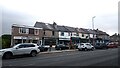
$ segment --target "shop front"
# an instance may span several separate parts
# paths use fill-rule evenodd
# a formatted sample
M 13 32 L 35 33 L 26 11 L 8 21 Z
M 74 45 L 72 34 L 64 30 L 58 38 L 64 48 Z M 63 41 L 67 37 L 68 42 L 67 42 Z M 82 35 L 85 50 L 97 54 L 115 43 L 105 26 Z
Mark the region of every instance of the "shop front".
M 13 39 L 13 45 L 15 45 L 21 43 L 38 43 L 39 39 L 39 37 L 33 36 L 14 36 Z

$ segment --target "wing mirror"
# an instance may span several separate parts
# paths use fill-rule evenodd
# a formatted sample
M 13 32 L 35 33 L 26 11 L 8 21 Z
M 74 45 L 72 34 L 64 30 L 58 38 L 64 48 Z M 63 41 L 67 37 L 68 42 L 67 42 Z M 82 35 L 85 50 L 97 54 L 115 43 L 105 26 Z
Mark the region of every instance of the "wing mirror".
M 19 49 L 19 47 L 16 47 L 16 49 Z

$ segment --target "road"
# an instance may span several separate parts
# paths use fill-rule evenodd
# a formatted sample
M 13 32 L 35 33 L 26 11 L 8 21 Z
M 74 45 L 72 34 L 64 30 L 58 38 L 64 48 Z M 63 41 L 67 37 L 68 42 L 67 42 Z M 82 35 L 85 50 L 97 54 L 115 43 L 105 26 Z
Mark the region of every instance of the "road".
M 4 66 L 118 66 L 118 48 L 114 48 L 112 49 L 99 50 L 89 51 L 78 51 L 64 52 L 58 53 L 44 54 L 40 54 L 35 57 L 20 57 L 20 58 L 18 57 L 14 59 L 5 60 L 4 59 L 2 63 L 4 68 Z

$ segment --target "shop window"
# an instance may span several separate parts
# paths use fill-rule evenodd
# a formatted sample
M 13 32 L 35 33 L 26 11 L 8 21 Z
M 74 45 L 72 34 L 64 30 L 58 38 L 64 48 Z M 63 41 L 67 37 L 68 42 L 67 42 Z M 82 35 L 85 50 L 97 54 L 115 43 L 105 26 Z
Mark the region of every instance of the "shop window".
M 37 40 L 33 40 L 33 43 L 37 43 L 39 41 Z
M 77 36 L 75 33 L 74 36 Z

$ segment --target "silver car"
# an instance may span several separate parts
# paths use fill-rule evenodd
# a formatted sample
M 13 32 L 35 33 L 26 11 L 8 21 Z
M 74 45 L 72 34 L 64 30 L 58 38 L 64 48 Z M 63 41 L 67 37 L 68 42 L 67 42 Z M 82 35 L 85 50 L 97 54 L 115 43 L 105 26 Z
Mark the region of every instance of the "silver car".
M 31 43 L 20 43 L 22 44 L 18 44 L 10 48 L 2 49 L 0 51 L 0 55 L 3 59 L 4 58 L 8 59 L 14 56 L 15 55 L 29 54 L 31 55 L 29 56 L 35 56 L 40 52 L 39 47 L 37 44 Z

